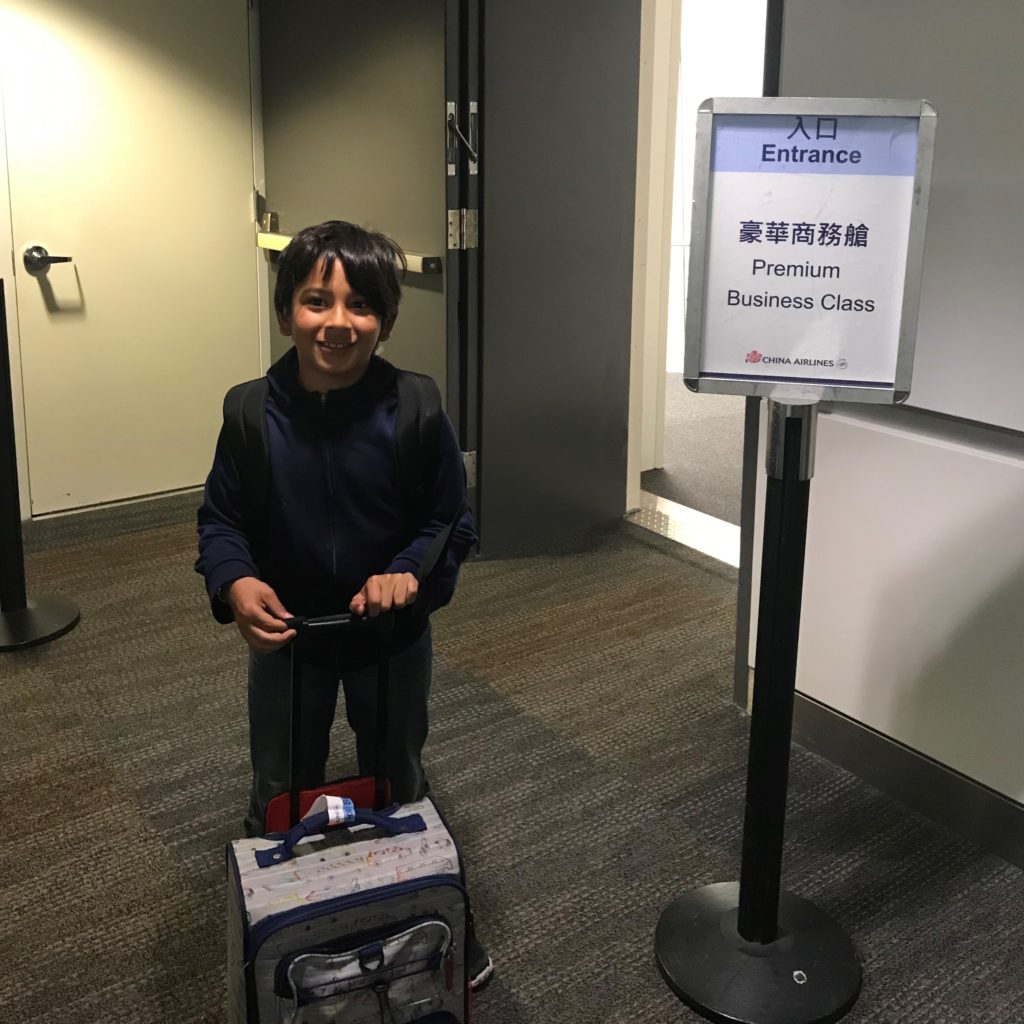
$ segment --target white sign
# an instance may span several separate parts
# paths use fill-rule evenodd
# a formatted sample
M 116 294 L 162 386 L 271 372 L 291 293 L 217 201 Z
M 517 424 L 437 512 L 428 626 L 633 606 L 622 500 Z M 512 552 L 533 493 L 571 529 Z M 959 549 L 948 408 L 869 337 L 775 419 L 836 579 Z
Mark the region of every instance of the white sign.
M 920 272 L 923 213 L 921 206 L 921 103 L 915 115 L 836 113 L 836 101 L 796 101 L 799 113 L 774 112 L 788 101 L 762 100 L 747 103 L 775 108 L 772 113 L 720 112 L 716 103 L 710 127 L 705 207 L 702 238 L 696 236 L 688 308 L 687 379 L 698 390 L 767 395 L 776 383 L 819 385 L 823 397 L 890 402 L 908 392 Z

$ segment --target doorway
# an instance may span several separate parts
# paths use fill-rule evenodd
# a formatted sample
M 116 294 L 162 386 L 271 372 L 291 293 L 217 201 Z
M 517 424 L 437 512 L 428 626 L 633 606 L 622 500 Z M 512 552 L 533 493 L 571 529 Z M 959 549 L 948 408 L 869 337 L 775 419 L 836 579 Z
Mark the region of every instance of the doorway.
M 766 0 L 682 0 L 680 27 L 680 66 L 668 294 L 667 332 L 655 419 L 646 432 L 641 475 L 641 516 L 680 541 L 737 566 L 739 562 L 744 415 L 744 399 L 729 396 L 695 395 L 686 388 L 683 377 L 686 287 L 689 259 L 696 111 L 706 97 L 760 95 L 762 88 Z

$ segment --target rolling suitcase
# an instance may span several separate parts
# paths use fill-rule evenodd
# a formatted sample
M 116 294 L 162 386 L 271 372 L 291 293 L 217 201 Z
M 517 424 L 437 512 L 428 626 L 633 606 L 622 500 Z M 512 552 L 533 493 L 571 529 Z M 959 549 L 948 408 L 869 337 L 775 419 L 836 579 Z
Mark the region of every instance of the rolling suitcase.
M 227 848 L 228 900 L 228 1020 L 233 1024 L 467 1024 L 469 1007 L 466 960 L 468 904 L 459 849 L 440 812 L 429 798 L 399 807 L 384 807 L 383 760 L 368 789 L 366 780 L 356 780 L 356 790 L 373 795 L 376 809 L 361 809 L 344 793 L 353 791 L 353 779 L 324 787 L 328 793 L 284 794 L 289 816 L 305 815 L 285 833 L 234 841 Z M 298 631 L 351 626 L 349 615 L 292 622 Z M 382 657 L 378 699 L 378 728 L 382 739 L 387 710 L 386 657 Z M 296 765 L 297 735 L 294 712 L 302 693 L 293 675 L 292 769 Z

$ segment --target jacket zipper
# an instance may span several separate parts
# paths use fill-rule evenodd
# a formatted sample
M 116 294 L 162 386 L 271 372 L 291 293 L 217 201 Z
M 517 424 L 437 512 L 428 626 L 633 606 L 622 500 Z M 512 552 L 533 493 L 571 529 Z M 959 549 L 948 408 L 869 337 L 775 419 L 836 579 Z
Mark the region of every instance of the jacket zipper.
M 331 541 L 332 569 L 332 576 L 335 583 L 337 582 L 337 549 L 335 525 L 335 507 L 333 487 L 333 465 L 327 427 L 327 394 L 320 394 L 322 417 L 322 449 L 324 457 L 324 468 L 326 477 L 328 501 L 328 522 Z

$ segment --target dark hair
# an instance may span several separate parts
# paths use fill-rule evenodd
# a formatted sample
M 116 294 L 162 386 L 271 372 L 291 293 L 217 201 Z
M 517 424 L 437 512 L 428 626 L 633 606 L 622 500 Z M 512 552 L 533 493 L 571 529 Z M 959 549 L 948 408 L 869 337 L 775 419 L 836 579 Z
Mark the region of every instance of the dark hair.
M 397 317 L 401 294 L 399 265 L 404 275 L 407 266 L 404 253 L 394 241 L 382 234 L 368 231 L 349 222 L 333 220 L 303 229 L 292 238 L 280 257 L 274 294 L 275 309 L 282 318 L 291 318 L 294 292 L 322 257 L 325 279 L 332 273 L 335 258 L 340 260 L 350 287 L 361 295 L 381 320 L 381 338 L 388 337 Z

